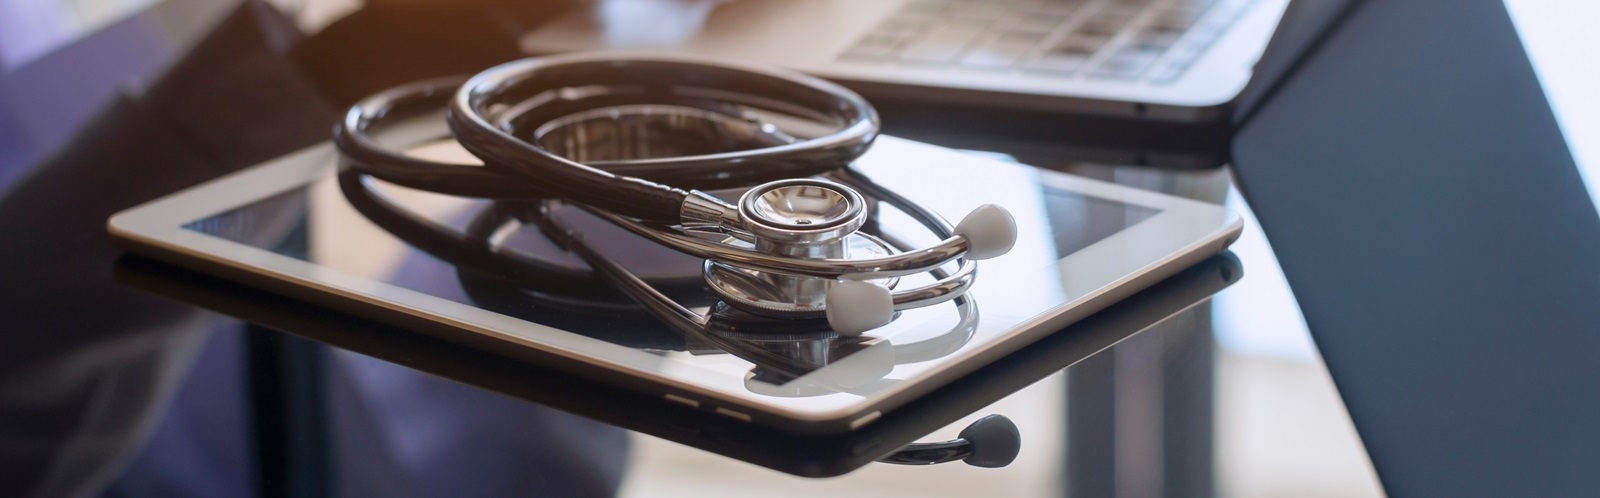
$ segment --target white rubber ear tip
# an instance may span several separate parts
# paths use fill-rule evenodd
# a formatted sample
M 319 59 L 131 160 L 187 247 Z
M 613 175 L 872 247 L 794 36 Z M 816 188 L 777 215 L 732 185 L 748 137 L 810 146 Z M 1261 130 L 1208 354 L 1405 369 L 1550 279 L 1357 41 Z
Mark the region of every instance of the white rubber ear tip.
M 984 204 L 968 214 L 956 227 L 954 233 L 962 236 L 968 240 L 969 248 L 964 257 L 980 260 L 992 258 L 1007 253 L 1015 244 L 1017 236 L 1017 228 L 1014 220 L 1007 210 L 994 204 Z
M 885 287 L 869 282 L 850 280 L 842 280 L 835 283 L 827 292 L 825 306 L 825 313 L 831 327 L 841 335 L 852 336 L 889 324 L 894 312 L 891 291 Z

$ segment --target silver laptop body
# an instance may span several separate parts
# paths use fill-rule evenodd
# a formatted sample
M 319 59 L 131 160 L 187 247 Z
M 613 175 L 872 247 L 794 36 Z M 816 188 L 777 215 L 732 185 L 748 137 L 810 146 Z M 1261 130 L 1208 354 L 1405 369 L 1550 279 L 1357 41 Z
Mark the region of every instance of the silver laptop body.
M 1228 105 L 1245 85 L 1288 0 L 768 0 L 702 1 L 604 0 L 593 5 L 577 8 L 525 35 L 522 48 L 532 54 L 601 49 L 635 49 L 677 51 L 776 65 L 839 81 L 873 99 L 893 99 L 1201 124 L 1226 119 Z

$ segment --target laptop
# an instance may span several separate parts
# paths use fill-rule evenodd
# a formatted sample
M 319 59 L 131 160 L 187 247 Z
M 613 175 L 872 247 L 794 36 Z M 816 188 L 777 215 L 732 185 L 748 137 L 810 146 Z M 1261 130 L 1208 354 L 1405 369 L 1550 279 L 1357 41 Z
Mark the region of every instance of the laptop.
M 524 36 L 522 49 L 534 55 L 595 49 L 644 49 L 686 52 L 782 66 L 840 82 L 882 107 L 891 133 L 907 135 L 895 129 L 896 103 L 933 104 L 958 118 L 962 107 L 1048 113 L 1057 116 L 1090 116 L 1182 124 L 1225 123 L 1233 100 L 1250 79 L 1251 69 L 1270 37 L 1288 0 L 892 0 L 866 2 L 846 0 L 739 0 L 728 2 L 669 2 L 669 9 L 647 0 L 609 0 L 576 8 Z

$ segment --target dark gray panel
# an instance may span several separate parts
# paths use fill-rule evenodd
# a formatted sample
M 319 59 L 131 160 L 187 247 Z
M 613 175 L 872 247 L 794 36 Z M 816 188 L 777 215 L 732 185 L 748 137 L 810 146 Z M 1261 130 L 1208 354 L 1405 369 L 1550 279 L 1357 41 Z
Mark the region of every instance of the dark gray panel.
M 1311 329 L 1388 492 L 1394 496 L 1600 496 L 1600 367 L 1600 222 L 1503 4 L 1493 0 L 1391 0 L 1366 2 L 1244 123 L 1235 141 L 1234 159 L 1241 183 L 1279 257 Z

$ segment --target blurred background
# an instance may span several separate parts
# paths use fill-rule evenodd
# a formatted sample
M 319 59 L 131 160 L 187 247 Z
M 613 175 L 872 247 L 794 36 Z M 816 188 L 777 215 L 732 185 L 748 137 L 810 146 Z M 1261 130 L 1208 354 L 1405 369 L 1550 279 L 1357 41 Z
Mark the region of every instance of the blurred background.
M 1077 485 L 1067 480 L 1090 473 L 1069 470 L 1066 455 L 1077 439 L 1108 431 L 1117 497 L 1162 495 L 1162 479 L 1177 479 L 1182 469 L 1165 468 L 1173 435 L 1163 433 L 1163 408 L 1162 384 L 1173 378 L 1149 365 L 1171 363 L 1160 358 L 1202 351 L 1207 379 L 1189 384 L 1211 398 L 1201 419 L 1211 438 L 1209 469 L 1217 496 L 1374 496 L 1383 494 L 1368 458 L 1312 341 L 1269 246 L 1250 216 L 1250 208 L 1231 187 L 1228 169 L 1179 172 L 1072 159 L 1045 166 L 1125 184 L 1223 203 L 1247 216 L 1246 233 L 1232 248 L 1244 264 L 1246 277 L 1208 303 L 1181 314 L 1088 361 L 1034 385 L 929 438 L 946 440 L 979 415 L 1003 412 L 1017 421 L 1027 439 L 1016 464 L 1002 471 L 950 465 L 935 469 L 874 464 L 844 477 L 818 480 L 797 478 L 655 438 L 633 434 L 621 492 L 622 496 L 908 496 L 1052 496 Z M 217 19 L 237 9 L 238 3 L 211 0 L 0 0 L 0 193 L 10 188 L 34 165 L 64 147 L 119 94 L 139 94 L 213 24 L 196 20 Z M 1584 175 L 1600 205 L 1600 95 L 1600 65 L 1592 62 L 1600 37 L 1591 24 L 1600 17 L 1600 4 L 1579 0 L 1510 0 L 1506 1 Z M 645 45 L 682 35 L 666 25 L 693 26 L 721 1 L 619 0 L 577 6 L 661 29 L 648 33 L 625 29 Z M 355 0 L 278 0 L 269 3 L 305 35 L 313 36 L 368 6 Z M 1074 430 L 1069 415 L 1097 389 L 1117 392 L 1112 422 Z M 570 6 L 564 3 L 545 9 L 529 1 L 529 20 Z M 122 33 L 114 45 L 96 45 L 92 38 Z M 359 86 L 332 92 L 335 100 L 363 92 Z M 136 23 L 129 18 L 154 9 L 160 14 Z M 1007 158 L 1010 151 L 975 151 Z M 397 0 L 393 4 L 426 3 L 421 0 Z

